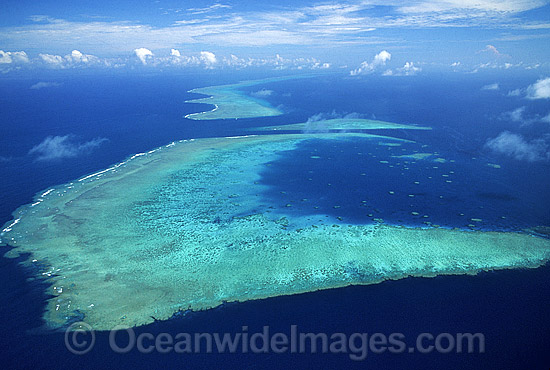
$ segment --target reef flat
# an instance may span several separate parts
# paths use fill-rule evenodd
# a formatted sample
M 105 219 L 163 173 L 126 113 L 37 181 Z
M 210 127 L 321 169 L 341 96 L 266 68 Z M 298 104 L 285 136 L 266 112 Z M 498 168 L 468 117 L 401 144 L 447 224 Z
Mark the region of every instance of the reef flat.
M 158 319 L 166 319 L 179 310 L 199 310 L 217 306 L 226 301 L 241 301 L 306 292 L 355 284 L 371 284 L 390 279 L 445 274 L 474 274 L 483 270 L 538 267 L 550 259 L 550 240 L 519 233 L 465 231 L 435 228 L 420 229 L 378 224 L 354 225 L 320 223 L 304 216 L 286 215 L 272 211 L 272 206 L 262 195 L 267 187 L 258 182 L 262 169 L 285 151 L 292 150 L 306 140 L 335 140 L 360 138 L 378 146 L 381 136 L 357 133 L 266 135 L 181 141 L 134 157 L 108 169 L 37 195 L 34 204 L 22 207 L 15 212 L 15 220 L 7 224 L 0 235 L 3 242 L 16 247 L 7 254 L 32 253 L 28 263 L 38 263 L 47 268 L 42 274 L 52 280 L 51 298 L 44 316 L 51 327 L 63 326 L 74 317 L 82 318 L 97 330 L 108 330 L 118 324 L 143 325 Z
M 392 156 L 392 158 L 408 160 L 428 160 L 433 162 L 442 163 L 446 163 L 447 159 L 439 157 L 439 153 L 420 153 L 416 152 L 409 154 Z
M 220 85 L 193 89 L 188 92 L 210 95 L 208 97 L 189 100 L 185 103 L 203 103 L 215 106 L 212 110 L 203 112 L 188 114 L 184 118 L 195 120 L 237 119 L 242 118 L 251 118 L 277 116 L 283 114 L 280 110 L 272 106 L 265 100 L 251 96 L 241 90 L 243 88 L 271 82 L 285 81 L 285 80 L 301 78 L 309 78 L 309 75 L 291 76 L 245 81 L 234 84 Z
M 376 120 L 356 118 L 340 118 L 336 119 L 321 120 L 294 124 L 275 126 L 268 126 L 249 129 L 256 131 L 291 131 L 314 132 L 324 132 L 332 130 L 365 130 L 388 129 L 404 129 L 427 130 L 431 130 L 430 127 L 400 124 Z

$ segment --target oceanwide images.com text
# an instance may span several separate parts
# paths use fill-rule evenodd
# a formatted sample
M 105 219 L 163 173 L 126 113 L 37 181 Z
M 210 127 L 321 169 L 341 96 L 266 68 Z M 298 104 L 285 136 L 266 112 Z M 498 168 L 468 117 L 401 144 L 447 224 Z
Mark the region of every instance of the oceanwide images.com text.
M 296 324 L 291 326 L 289 331 L 272 333 L 269 326 L 264 326 L 261 331 L 250 331 L 248 326 L 243 326 L 240 332 L 226 333 L 141 333 L 137 334 L 133 328 L 117 326 L 109 332 L 108 340 L 110 349 L 116 353 L 124 354 L 134 351 L 145 354 L 154 353 L 177 353 L 181 354 L 200 353 L 253 353 L 257 354 L 268 353 L 277 354 L 292 353 L 311 353 L 347 354 L 351 360 L 362 361 L 370 354 L 391 353 L 395 354 L 410 353 L 485 353 L 485 336 L 481 333 L 441 333 L 437 334 L 427 333 L 420 333 L 412 340 L 408 340 L 403 333 L 323 333 L 301 332 Z M 65 333 L 65 345 L 71 353 L 81 355 L 88 353 L 93 349 L 96 341 L 96 334 L 90 325 L 80 322 L 71 325 Z

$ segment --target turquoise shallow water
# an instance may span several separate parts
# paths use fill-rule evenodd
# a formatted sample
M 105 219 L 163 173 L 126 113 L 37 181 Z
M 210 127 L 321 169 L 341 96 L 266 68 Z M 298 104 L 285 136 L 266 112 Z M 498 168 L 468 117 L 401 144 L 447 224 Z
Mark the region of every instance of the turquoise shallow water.
M 266 186 L 259 183 L 260 171 L 278 159 L 281 152 L 291 151 L 303 142 L 329 142 L 338 147 L 345 147 L 363 138 L 373 145 L 394 148 L 403 141 L 380 136 L 345 133 L 266 135 L 184 140 L 144 153 L 136 154 L 124 162 L 37 195 L 33 204 L 21 208 L 14 214 L 15 220 L 4 227 L 0 235 L 3 241 L 16 248 L 8 254 L 13 257 L 24 252 L 32 253 L 30 264 L 45 265 L 43 276 L 51 277 L 54 299 L 50 300 L 44 319 L 49 327 L 58 328 L 79 317 L 97 330 L 108 330 L 118 325 L 140 326 L 158 319 L 167 319 L 177 311 L 215 308 L 225 302 L 244 301 L 358 284 L 372 284 L 414 276 L 430 277 L 452 274 L 476 274 L 481 271 L 540 267 L 550 258 L 550 241 L 526 233 L 470 231 L 441 228 L 435 224 L 420 228 L 386 225 L 382 219 L 374 218 L 375 223 L 360 225 L 334 222 L 329 214 L 320 212 L 310 217 L 301 217 L 283 210 L 261 196 Z M 390 161 L 380 160 L 380 164 L 389 165 Z M 392 197 L 400 194 L 390 191 Z

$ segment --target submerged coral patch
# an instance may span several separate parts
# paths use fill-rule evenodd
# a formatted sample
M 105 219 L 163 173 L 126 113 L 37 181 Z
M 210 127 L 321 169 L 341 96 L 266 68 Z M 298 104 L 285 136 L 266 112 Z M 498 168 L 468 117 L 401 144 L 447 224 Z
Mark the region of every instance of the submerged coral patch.
M 269 126 L 257 128 L 253 128 L 253 130 L 266 131 L 300 131 L 308 133 L 309 132 L 325 132 L 335 130 L 370 130 L 385 129 L 428 130 L 432 129 L 429 127 L 401 124 L 376 120 L 356 118 L 338 118 L 334 119 L 331 119 L 315 121 L 311 121 L 300 123 L 276 126 Z M 389 144 L 384 143 L 383 145 L 397 146 L 398 144 L 389 143 Z
M 299 143 L 312 138 L 327 140 L 358 137 L 370 140 L 375 147 L 382 138 L 374 135 L 373 134 L 270 135 L 182 141 L 133 158 L 118 165 L 39 195 L 38 205 L 21 207 L 1 234 L 2 241 L 16 247 L 9 254 L 31 253 L 30 263 L 44 263 L 55 288 L 45 314 L 46 322 L 56 328 L 76 317 L 82 317 L 96 329 L 110 329 L 118 324 L 141 325 L 172 316 L 178 310 L 211 308 L 228 301 L 242 301 L 356 284 L 368 284 L 411 276 L 434 276 L 440 274 L 474 274 L 482 270 L 540 266 L 550 258 L 550 240 L 521 233 L 467 231 L 438 228 L 411 228 L 387 225 L 382 221 L 361 225 L 338 223 L 316 224 L 300 216 L 272 212 L 272 205 L 262 196 L 265 186 L 258 183 L 261 171 L 283 151 L 293 150 Z
M 269 95 L 248 94 L 241 89 L 264 83 L 282 81 L 297 78 L 307 78 L 308 76 L 294 76 L 245 81 L 239 83 L 226 85 L 204 87 L 191 90 L 188 92 L 208 95 L 208 97 L 189 100 L 185 103 L 200 103 L 209 104 L 214 107 L 210 110 L 186 115 L 185 118 L 193 120 L 206 120 L 229 119 L 251 118 L 277 116 L 283 114 L 280 110 L 270 105 L 263 97 Z

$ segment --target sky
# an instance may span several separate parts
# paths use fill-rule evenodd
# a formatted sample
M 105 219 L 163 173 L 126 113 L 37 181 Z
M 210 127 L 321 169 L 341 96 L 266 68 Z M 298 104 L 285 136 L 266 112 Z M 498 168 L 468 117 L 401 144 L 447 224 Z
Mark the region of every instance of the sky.
M 128 0 L 83 2 L 63 0 L 2 0 L 0 15 L 0 72 L 4 73 L 31 68 L 161 68 L 241 68 L 252 67 L 349 70 L 350 75 L 378 72 L 389 75 L 409 75 L 433 68 L 443 68 L 475 72 L 485 68 L 503 68 L 540 69 L 546 74 L 550 67 L 550 0 L 424 0 L 306 1 L 302 0 L 192 1 L 159 0 L 138 2 Z

